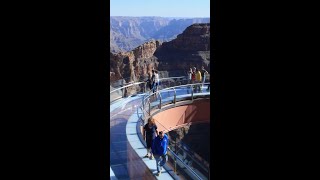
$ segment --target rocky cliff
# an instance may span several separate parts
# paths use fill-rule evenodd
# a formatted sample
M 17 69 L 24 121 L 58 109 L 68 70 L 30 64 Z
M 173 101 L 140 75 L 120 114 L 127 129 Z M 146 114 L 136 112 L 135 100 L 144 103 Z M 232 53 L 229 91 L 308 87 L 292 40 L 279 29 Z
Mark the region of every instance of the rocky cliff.
M 158 63 L 157 58 L 153 56 L 153 55 L 156 50 L 161 44 L 159 41 L 151 41 L 139 46 L 130 52 L 112 53 L 110 51 L 110 81 L 113 82 L 120 79 L 124 79 L 128 82 L 133 81 L 140 81 L 145 79 L 150 74 L 152 69 L 158 69 Z
M 169 76 L 183 75 L 190 67 L 194 67 L 201 68 L 203 65 L 210 73 L 210 24 L 204 24 L 194 24 L 188 27 L 183 33 L 178 35 L 177 38 L 169 42 L 164 42 L 161 47 L 158 48 L 154 55 L 159 59 L 159 70 L 165 70 L 170 72 Z
M 183 33 L 178 35 L 177 38 L 169 42 L 152 41 L 145 43 L 131 51 L 118 53 L 110 53 L 110 78 L 111 82 L 121 79 L 127 79 L 126 82 L 131 81 L 140 81 L 146 78 L 148 74 L 154 68 L 160 71 L 167 72 L 167 76 L 178 76 L 185 75 L 189 68 L 195 66 L 199 68 L 203 65 L 210 73 L 210 24 L 206 23 L 201 24 L 194 24 L 186 28 Z

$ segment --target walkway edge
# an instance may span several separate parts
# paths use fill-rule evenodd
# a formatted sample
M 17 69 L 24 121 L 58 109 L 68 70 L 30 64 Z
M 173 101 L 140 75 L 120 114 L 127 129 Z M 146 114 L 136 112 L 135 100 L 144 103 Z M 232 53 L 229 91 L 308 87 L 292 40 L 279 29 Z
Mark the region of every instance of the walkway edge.
M 155 160 L 151 160 L 148 158 L 143 158 L 145 155 L 147 151 L 146 147 L 145 146 L 141 141 L 138 135 L 138 134 L 137 128 L 140 115 L 139 117 L 139 115 L 143 113 L 138 108 L 138 112 L 136 111 L 132 114 L 128 120 L 126 127 L 126 131 L 128 142 L 129 142 L 131 146 L 153 174 L 156 174 L 156 162 Z M 157 179 L 162 180 L 166 180 L 173 179 L 169 172 L 164 168 L 161 175 L 159 177 L 155 176 Z

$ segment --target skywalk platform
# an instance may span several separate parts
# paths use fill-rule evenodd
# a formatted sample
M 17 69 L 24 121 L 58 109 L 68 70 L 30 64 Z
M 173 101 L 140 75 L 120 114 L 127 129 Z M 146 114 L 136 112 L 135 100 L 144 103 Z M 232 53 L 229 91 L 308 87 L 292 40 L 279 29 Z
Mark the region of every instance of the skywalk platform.
M 139 108 L 141 106 L 143 98 L 148 94 L 139 94 L 137 95 L 120 99 L 110 104 L 110 179 L 161 179 L 165 180 L 176 179 L 172 170 L 164 168 L 160 176 L 156 176 L 157 171 L 156 165 L 156 161 L 148 158 L 144 158 L 147 152 L 146 148 L 139 138 L 137 126 L 138 126 L 139 117 L 142 113 Z M 176 100 L 187 98 L 189 98 L 191 94 L 190 88 L 181 88 L 176 90 Z M 162 103 L 170 102 L 173 101 L 172 90 L 161 91 Z M 207 87 L 202 88 L 202 92 L 193 92 L 193 97 L 206 95 L 210 95 L 210 91 L 206 91 Z M 157 99 L 151 103 L 151 106 L 155 106 L 159 103 L 159 99 Z

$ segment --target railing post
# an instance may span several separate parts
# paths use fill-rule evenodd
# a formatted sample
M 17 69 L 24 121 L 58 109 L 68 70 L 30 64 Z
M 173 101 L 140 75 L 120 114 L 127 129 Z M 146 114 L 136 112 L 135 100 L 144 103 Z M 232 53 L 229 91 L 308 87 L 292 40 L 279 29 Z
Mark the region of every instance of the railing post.
M 150 117 L 151 105 L 150 100 L 149 102 L 149 115 Z
M 176 104 L 176 92 L 175 88 L 173 88 L 174 92 L 174 104 Z
M 191 99 L 193 102 L 193 85 L 191 85 Z
M 160 100 L 159 109 L 161 109 L 162 100 L 161 93 L 159 93 Z
M 177 172 L 176 165 L 176 158 L 174 155 L 174 172 L 176 173 Z M 175 138 L 175 153 L 177 156 L 177 138 Z
M 142 98 L 142 107 L 144 111 L 144 95 Z

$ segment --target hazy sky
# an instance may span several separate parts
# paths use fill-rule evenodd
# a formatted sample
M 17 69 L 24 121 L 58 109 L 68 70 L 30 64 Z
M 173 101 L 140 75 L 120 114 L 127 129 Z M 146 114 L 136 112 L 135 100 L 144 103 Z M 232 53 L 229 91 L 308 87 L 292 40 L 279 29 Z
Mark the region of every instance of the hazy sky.
M 210 17 L 210 0 L 110 0 L 110 15 L 113 16 L 151 16 L 172 17 Z

